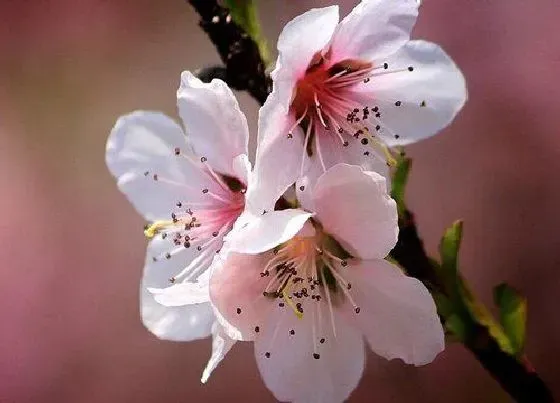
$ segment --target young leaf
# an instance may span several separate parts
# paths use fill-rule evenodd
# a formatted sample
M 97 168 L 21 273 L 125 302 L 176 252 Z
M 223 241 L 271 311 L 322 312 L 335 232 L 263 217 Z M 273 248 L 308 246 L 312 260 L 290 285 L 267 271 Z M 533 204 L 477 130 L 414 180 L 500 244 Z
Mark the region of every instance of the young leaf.
M 464 322 L 460 316 L 456 314 L 451 314 L 445 321 L 445 328 L 447 332 L 454 336 L 457 341 L 464 342 L 467 337 L 468 330 Z
M 403 157 L 399 157 L 396 162 L 396 166 L 393 175 L 392 182 L 391 187 L 392 185 L 391 197 L 396 201 L 399 215 L 401 218 L 406 210 L 405 199 L 405 191 L 412 162 L 411 158 Z
M 440 249 L 441 264 L 438 268 L 438 275 L 442 278 L 451 301 L 455 304 L 461 305 L 461 297 L 459 288 L 458 269 L 458 255 L 462 238 L 462 221 L 456 221 L 444 234 L 441 240 L 439 249 Z
M 253 0 L 224 0 L 224 5 L 230 10 L 233 20 L 249 34 L 254 41 L 258 44 L 262 59 L 268 64 L 268 48 L 265 40 L 261 33 L 257 10 Z
M 462 238 L 462 231 L 463 223 L 459 220 L 454 223 L 445 233 L 440 244 L 440 252 L 443 271 L 449 276 L 456 277 L 457 273 L 458 254 Z
M 485 306 L 485 305 L 476 300 L 474 295 L 465 282 L 462 279 L 459 283 L 461 297 L 471 316 L 472 320 L 481 325 L 486 327 L 493 338 L 504 352 L 511 355 L 515 355 L 515 349 L 509 337 L 500 324 L 494 318 Z
M 521 355 L 524 347 L 526 331 L 527 305 L 526 299 L 517 291 L 506 284 L 502 284 L 494 288 L 494 300 L 500 311 L 500 321 L 504 330 L 511 342 L 515 355 Z

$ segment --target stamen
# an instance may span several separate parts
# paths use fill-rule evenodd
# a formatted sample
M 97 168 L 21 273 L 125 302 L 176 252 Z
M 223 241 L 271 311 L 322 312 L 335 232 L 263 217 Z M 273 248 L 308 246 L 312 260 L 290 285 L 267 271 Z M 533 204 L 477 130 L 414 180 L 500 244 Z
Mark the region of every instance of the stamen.
M 342 276 L 327 260 L 328 259 L 323 259 L 323 262 L 328 266 L 336 280 L 342 284 L 341 290 L 348 299 L 357 313 L 359 313 L 360 309 L 355 302 L 352 297 L 349 291 L 350 287 L 349 288 L 349 284 Z
M 307 128 L 304 144 L 304 146 L 302 152 L 301 162 L 300 169 L 300 177 L 303 177 L 304 166 L 306 151 L 307 153 L 308 144 L 310 137 L 312 129 L 312 123 L 310 122 Z
M 157 181 L 160 182 L 168 184 L 174 186 L 176 186 L 182 189 L 188 189 L 194 191 L 194 192 L 199 191 L 199 189 L 192 186 L 190 186 L 186 183 L 182 183 L 168 179 L 169 178 L 164 178 L 156 174 L 154 177 L 157 177 Z
M 282 250 L 277 254 L 271 259 L 270 259 L 265 267 L 262 272 L 263 274 L 270 271 L 271 267 L 285 259 L 287 256 L 287 252 L 286 254 L 285 250 Z
M 393 156 L 388 146 L 385 144 L 380 140 L 370 134 L 369 130 L 365 130 L 364 135 L 373 143 L 379 146 L 383 152 L 388 165 L 394 167 L 392 166 L 396 166 L 397 162 L 395 158 Z M 375 153 L 375 148 L 374 151 Z
M 282 296 L 287 305 L 289 306 L 297 317 L 298 319 L 302 319 L 303 318 L 303 314 L 293 302 L 291 298 L 288 296 L 289 290 L 290 287 L 291 289 L 291 284 L 288 284 L 285 288 L 284 293 L 283 291 Z M 287 291 L 285 290 L 288 289 Z
M 316 91 L 314 94 L 314 98 L 315 102 L 316 112 L 322 125 L 326 128 L 328 127 L 323 117 L 321 109 L 321 105 L 318 99 Z
M 343 139 L 345 138 L 343 138 L 341 133 L 337 129 L 336 134 L 339 138 L 343 146 L 347 146 L 348 144 L 348 142 Z
M 205 263 L 207 263 L 209 259 L 213 259 L 214 254 L 212 249 L 207 248 L 198 256 L 186 267 L 178 274 L 174 276 L 174 280 L 178 280 L 186 276 L 185 281 L 188 281 L 194 279 L 196 275 L 200 270 L 201 266 L 205 268 Z
M 313 355 L 317 354 L 317 346 L 316 339 L 317 341 L 316 335 L 315 316 L 314 310 L 312 308 L 312 335 L 313 351 Z
M 308 109 L 308 107 L 306 107 L 301 117 L 297 119 L 293 126 L 292 126 L 288 132 L 289 137 L 293 136 L 293 132 L 296 128 L 296 127 L 300 125 L 307 115 Z
M 385 70 L 381 72 L 375 73 L 372 74 L 371 77 L 376 77 L 385 75 L 390 74 L 404 72 L 410 72 L 414 70 L 410 70 L 409 67 L 405 67 L 407 68 L 403 68 L 392 70 Z
M 336 339 L 336 329 L 333 309 L 332 302 L 328 285 L 325 278 L 324 272 L 325 271 L 321 270 L 321 276 L 323 284 L 323 288 L 325 291 L 326 296 L 328 305 L 329 307 L 331 324 L 332 326 L 333 334 Z
M 192 171 L 199 173 L 203 173 L 207 177 L 214 181 L 214 180 L 218 182 L 219 185 L 229 192 L 229 188 L 227 187 L 222 186 L 225 185 L 220 177 L 215 173 L 211 167 L 207 162 L 207 157 L 201 157 L 200 161 L 193 158 L 195 156 L 190 153 L 182 153 L 180 149 L 175 149 L 175 155 L 179 155 L 185 160 L 195 167 L 196 169 Z M 201 164 L 207 169 L 207 170 L 202 169 Z M 179 153 L 176 152 L 179 150 Z
M 345 69 L 335 74 L 323 82 L 328 83 L 337 79 L 347 74 L 349 70 Z
M 213 169 L 206 161 L 206 159 L 202 160 L 201 158 L 201 160 L 212 177 L 220 186 L 223 190 L 227 192 L 231 192 L 230 188 L 227 185 L 220 176 Z
M 157 235 L 164 229 L 174 224 L 173 221 L 156 221 L 149 226 L 144 230 L 144 234 L 146 238 L 151 240 L 152 239 Z
M 203 193 L 210 196 L 214 199 L 218 201 L 222 202 L 226 204 L 230 204 L 231 202 L 231 201 L 213 192 L 209 191 L 209 189 L 205 189 L 204 188 Z
M 327 171 L 326 167 L 322 154 L 320 143 L 320 136 L 319 135 L 315 137 L 317 153 L 319 160 L 320 163 L 323 170 L 323 172 L 326 172 Z

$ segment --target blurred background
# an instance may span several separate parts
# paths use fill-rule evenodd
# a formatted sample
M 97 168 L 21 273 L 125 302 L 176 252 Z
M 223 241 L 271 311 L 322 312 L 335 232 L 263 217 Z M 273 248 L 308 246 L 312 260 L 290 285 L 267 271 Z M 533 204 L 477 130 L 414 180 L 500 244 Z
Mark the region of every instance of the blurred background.
M 275 401 L 260 380 L 250 344 L 238 344 L 207 385 L 198 383 L 210 351 L 210 340 L 184 344 L 159 341 L 144 329 L 138 317 L 138 289 L 146 243 L 142 232 L 143 222 L 118 191 L 104 164 L 105 139 L 118 116 L 136 109 L 162 110 L 175 117 L 175 95 L 180 72 L 218 62 L 218 56 L 198 25 L 190 6 L 183 1 L 119 0 L 0 0 L 0 212 L 0 318 L 0 402 L 106 403 L 254 401 Z M 440 135 L 408 149 L 415 159 L 408 197 L 428 249 L 434 253 L 444 228 L 457 218 L 465 218 L 465 235 L 461 258 L 461 269 L 483 301 L 491 305 L 491 287 L 504 280 L 519 288 L 529 299 L 528 356 L 556 394 L 560 394 L 560 320 L 557 309 L 560 280 L 560 191 L 557 174 L 560 169 L 559 103 L 560 39 L 560 4 L 557 0 L 522 1 L 425 0 L 414 36 L 440 43 L 463 69 L 468 81 L 471 100 L 455 122 Z M 509 402 L 508 397 L 461 345 L 451 345 L 433 364 L 420 368 L 407 367 L 399 362 L 387 362 L 370 354 L 365 376 L 349 402 Z M 308 8 L 330 4 L 319 0 L 260 0 L 260 14 L 272 49 L 283 24 Z M 238 94 L 253 130 L 256 126 L 258 105 L 245 94 Z M 344 14 L 356 1 L 341 1 Z

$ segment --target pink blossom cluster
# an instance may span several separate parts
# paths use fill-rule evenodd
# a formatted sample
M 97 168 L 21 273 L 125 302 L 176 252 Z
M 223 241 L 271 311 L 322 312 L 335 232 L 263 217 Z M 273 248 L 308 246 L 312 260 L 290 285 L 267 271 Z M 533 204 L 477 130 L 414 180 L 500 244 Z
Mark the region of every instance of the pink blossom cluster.
M 395 201 L 390 197 L 390 178 L 394 162 L 394 147 L 407 145 L 437 133 L 451 122 L 467 100 L 464 77 L 446 53 L 434 43 L 409 39 L 420 6 L 416 0 L 364 0 L 340 22 L 337 6 L 311 10 L 288 23 L 278 39 L 278 59 L 272 75 L 274 89 L 259 113 L 258 146 L 254 168 L 248 158 L 249 126 L 231 90 L 220 79 L 205 84 L 189 72 L 183 72 L 177 96 L 178 111 L 184 126 L 157 112 L 138 111 L 118 119 L 107 143 L 107 164 L 121 190 L 149 223 L 144 231 L 149 241 L 141 287 L 141 318 L 148 329 L 162 339 L 187 341 L 213 336 L 213 352 L 201 379 L 205 382 L 236 341 L 253 341 L 256 361 L 264 381 L 278 400 L 298 402 L 340 402 L 347 398 L 358 383 L 364 370 L 365 346 L 386 359 L 398 358 L 414 366 L 429 363 L 444 349 L 444 334 L 432 296 L 422 283 L 410 277 L 386 257 L 398 241 L 398 215 Z

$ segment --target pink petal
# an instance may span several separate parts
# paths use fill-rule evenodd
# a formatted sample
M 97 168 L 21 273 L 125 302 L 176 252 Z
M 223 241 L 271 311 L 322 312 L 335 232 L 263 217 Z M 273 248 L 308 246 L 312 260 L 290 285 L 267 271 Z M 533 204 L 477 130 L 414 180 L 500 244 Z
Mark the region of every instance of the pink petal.
M 335 403 L 344 401 L 356 387 L 361 377 L 364 368 L 365 358 L 362 334 L 354 328 L 347 326 L 338 326 L 335 338 L 328 318 L 329 313 L 326 305 L 314 302 L 304 304 L 304 317 L 300 319 L 288 308 L 275 307 L 268 317 L 268 321 L 263 324 L 255 341 L 255 355 L 260 372 L 266 385 L 279 401 Z M 319 309 L 323 320 L 319 326 Z M 313 328 L 315 322 L 315 335 Z
M 262 324 L 263 319 L 272 305 L 271 299 L 262 295 L 270 279 L 259 275 L 272 255 L 272 252 L 258 255 L 241 254 L 232 252 L 227 255 L 226 261 L 221 265 L 216 265 L 213 271 L 210 282 L 210 298 L 218 317 L 229 337 L 239 340 L 253 340 L 256 334 L 255 328 Z
M 186 70 L 181 77 L 181 85 L 177 93 L 179 113 L 184 123 L 189 140 L 192 144 L 194 149 L 199 156 L 207 158 L 208 164 L 214 169 L 220 173 L 234 176 L 233 160 L 241 154 L 247 154 L 248 137 L 249 133 L 246 118 L 240 109 L 237 101 L 229 87 L 221 80 L 216 79 L 209 83 L 204 83 Z
M 215 320 L 212 308 L 210 304 L 207 290 L 203 296 L 203 290 L 195 296 L 188 294 L 182 297 L 192 299 L 189 301 L 182 300 L 183 303 L 189 302 L 189 305 L 177 306 L 182 304 L 174 303 L 168 304 L 174 306 L 165 306 L 156 301 L 156 296 L 147 289 L 164 289 L 171 285 L 170 278 L 174 276 L 190 263 L 195 257 L 196 253 L 194 249 L 187 249 L 183 247 L 176 248 L 169 238 L 163 239 L 160 235 L 149 242 L 146 256 L 144 270 L 140 292 L 140 305 L 142 321 L 148 330 L 161 339 L 179 341 L 188 341 L 206 337 L 210 335 L 211 327 Z M 198 278 L 204 283 L 204 275 Z M 171 290 L 173 296 L 178 297 L 175 293 Z
M 186 282 L 184 283 L 178 284 L 165 288 L 148 288 L 148 291 L 153 295 L 155 300 L 160 304 L 169 307 L 174 307 L 206 303 L 210 301 L 209 295 L 208 284 L 197 282 Z
M 324 8 L 316 8 L 296 17 L 285 26 L 278 40 L 278 48 L 279 56 L 276 68 L 272 75 L 274 79 L 282 81 L 289 79 L 296 80 L 304 74 L 310 63 L 314 55 L 322 50 L 328 44 L 339 21 L 338 6 L 332 6 Z
M 227 335 L 222 326 L 215 322 L 212 329 L 213 342 L 212 340 L 212 354 L 206 367 L 203 372 L 201 380 L 202 383 L 206 383 L 212 373 L 230 350 L 236 342 Z
M 362 259 L 383 258 L 389 253 L 396 243 L 398 234 L 398 221 L 396 205 L 387 193 L 385 179 L 377 173 L 371 172 L 364 172 L 360 167 L 343 164 L 339 164 L 329 170 L 319 178 L 313 192 L 313 201 L 318 219 L 328 233 L 335 237 L 351 254 Z
M 372 77 L 369 83 L 361 85 L 360 90 L 364 96 L 364 102 L 377 105 L 381 114 L 380 121 L 382 129 L 376 133 L 390 146 L 409 144 L 433 135 L 450 124 L 466 102 L 467 92 L 464 76 L 448 55 L 437 45 L 423 41 L 411 41 L 387 60 L 389 71 L 402 70 L 398 73 L 390 73 Z
M 228 237 L 228 242 L 230 250 L 241 253 L 256 254 L 270 250 L 294 237 L 304 226 L 304 225 L 313 214 L 297 209 L 290 209 L 286 210 L 273 211 L 266 214 L 257 216 L 247 215 L 242 216 L 239 221 L 245 224 L 236 224 L 235 228 Z
M 389 359 L 399 358 L 408 364 L 423 365 L 434 360 L 435 356 L 444 349 L 444 332 L 438 316 L 434 302 L 429 292 L 421 282 L 402 273 L 399 268 L 383 260 L 351 261 L 342 275 L 352 284 L 351 294 L 356 304 L 360 309 L 358 315 L 350 304 L 345 304 L 345 316 L 349 323 L 361 329 L 373 351 L 379 355 Z
M 409 40 L 411 31 L 415 23 L 418 13 L 418 0 L 362 0 L 351 13 L 342 20 L 335 33 L 331 47 L 335 60 L 354 59 L 360 59 L 368 61 L 372 61 L 383 58 L 395 52 Z
M 288 114 L 288 109 L 283 106 L 284 101 L 289 102 L 289 98 L 282 100 L 281 94 L 277 91 L 271 94 L 259 112 L 258 134 L 258 145 L 254 170 L 246 197 L 247 209 L 258 215 L 265 210 L 272 211 L 276 202 L 289 186 L 295 183 L 300 171 L 304 136 L 300 134 L 301 129 L 299 127 L 295 129 L 293 136 L 289 139 L 288 132 L 296 120 Z
M 145 327 L 152 333 L 159 338 L 164 340 L 179 341 L 190 341 L 207 337 L 211 334 L 211 329 L 212 325 L 215 321 L 215 317 L 210 303 L 205 303 L 175 307 L 167 307 L 162 305 L 155 301 L 154 296 L 148 292 L 144 283 L 140 290 L 140 308 L 142 321 Z
M 182 245 L 178 246 L 174 245 L 173 240 L 169 237 L 164 238 L 160 235 L 158 235 L 149 242 L 147 249 L 145 260 L 143 276 L 143 281 L 147 288 L 163 289 L 172 285 L 170 280 L 179 273 L 193 261 L 200 252 L 195 248 L 186 248 Z
M 234 158 L 232 166 L 234 176 L 242 182 L 247 185 L 249 184 L 252 167 L 247 154 L 242 154 Z
M 316 147 L 320 147 L 322 160 L 324 162 L 320 162 L 317 151 L 313 156 L 306 158 L 304 171 L 305 175 L 299 179 L 296 185 L 297 196 L 303 208 L 308 211 L 314 211 L 314 207 L 312 201 L 312 191 L 318 179 L 324 172 L 323 165 L 328 169 L 338 164 L 343 163 L 360 166 L 365 171 L 373 171 L 385 177 L 390 189 L 390 173 L 382 150 L 375 150 L 375 145 L 370 143 L 366 145 L 361 144 L 360 140 L 348 136 L 348 146 L 343 146 L 337 136 L 333 132 L 319 128 L 315 140 Z
M 144 111 L 138 111 L 122 117 L 117 121 L 107 141 L 106 160 L 107 166 L 118 182 L 118 186 L 138 211 L 149 221 L 170 219 L 170 214 L 178 201 L 187 201 L 195 202 L 203 198 L 202 189 L 206 188 L 215 192 L 220 192 L 220 188 L 214 180 L 203 172 L 197 164 L 192 164 L 186 157 L 192 158 L 190 147 L 182 130 L 174 121 L 161 113 Z M 176 155 L 176 150 L 187 155 Z

